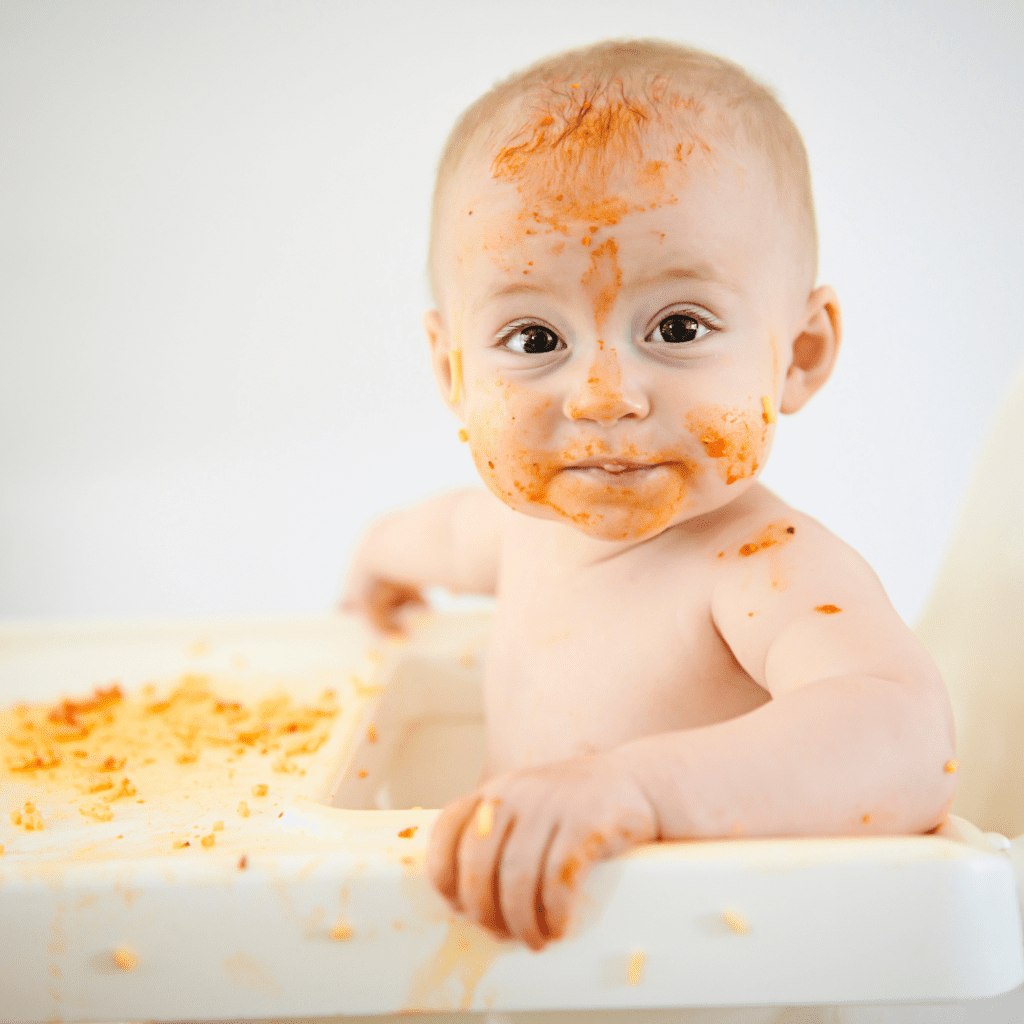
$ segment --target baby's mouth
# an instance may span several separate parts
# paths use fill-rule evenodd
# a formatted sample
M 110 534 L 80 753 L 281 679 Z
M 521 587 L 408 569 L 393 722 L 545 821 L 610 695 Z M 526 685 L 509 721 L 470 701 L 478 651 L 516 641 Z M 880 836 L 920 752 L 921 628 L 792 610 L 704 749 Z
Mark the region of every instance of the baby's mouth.
M 627 474 L 655 468 L 661 463 L 641 463 L 618 459 L 589 459 L 565 467 L 574 470 L 598 470 L 615 475 Z

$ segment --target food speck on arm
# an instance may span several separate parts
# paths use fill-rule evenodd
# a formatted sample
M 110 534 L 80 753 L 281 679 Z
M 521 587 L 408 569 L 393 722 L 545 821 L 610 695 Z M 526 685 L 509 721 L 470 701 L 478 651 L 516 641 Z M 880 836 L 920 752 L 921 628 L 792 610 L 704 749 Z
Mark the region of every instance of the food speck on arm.
M 403 838 L 411 838 L 417 830 L 418 826 L 411 826 L 398 832 L 398 837 Z
M 814 608 L 814 611 L 823 614 L 829 615 L 838 613 L 842 611 L 841 608 L 833 604 L 822 604 Z
M 949 759 L 944 766 L 944 771 L 950 774 L 955 773 L 958 769 L 959 765 L 959 761 L 955 759 Z
M 375 726 L 371 724 L 366 731 L 367 741 L 372 744 L 377 742 L 378 736 Z
M 368 774 L 367 770 L 363 769 L 358 772 L 357 775 L 358 778 L 363 779 L 367 778 Z

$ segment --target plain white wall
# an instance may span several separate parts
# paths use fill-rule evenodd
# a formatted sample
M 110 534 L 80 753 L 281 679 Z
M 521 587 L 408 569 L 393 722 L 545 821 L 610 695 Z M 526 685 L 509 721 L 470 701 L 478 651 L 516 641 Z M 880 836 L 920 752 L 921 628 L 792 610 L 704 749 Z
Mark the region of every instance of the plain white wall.
M 331 605 L 360 528 L 384 510 L 475 479 L 468 455 L 434 390 L 421 331 L 428 204 L 435 160 L 454 117 L 498 78 L 551 51 L 610 36 L 656 35 L 691 42 L 737 60 L 775 88 L 802 129 L 811 155 L 821 231 L 821 279 L 836 285 L 844 304 L 847 337 L 836 375 L 805 411 L 782 424 L 765 482 L 851 542 L 875 565 L 903 616 L 914 619 L 927 594 L 988 424 L 1024 349 L 1024 60 L 1024 17 L 1021 4 L 622 0 L 395 2 L 53 2 L 6 0 L 0 7 L 0 617 L 138 617 L 319 611 Z

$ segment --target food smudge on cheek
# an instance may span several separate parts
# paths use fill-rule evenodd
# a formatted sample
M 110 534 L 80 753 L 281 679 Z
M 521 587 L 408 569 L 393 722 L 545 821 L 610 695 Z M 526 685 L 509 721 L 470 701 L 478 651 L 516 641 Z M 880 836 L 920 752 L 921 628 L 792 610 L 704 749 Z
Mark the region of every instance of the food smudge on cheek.
M 768 427 L 761 411 L 719 405 L 700 406 L 687 415 L 687 424 L 690 432 L 696 436 L 708 457 L 715 460 L 718 472 L 727 485 L 753 477 L 762 465 L 768 444 Z

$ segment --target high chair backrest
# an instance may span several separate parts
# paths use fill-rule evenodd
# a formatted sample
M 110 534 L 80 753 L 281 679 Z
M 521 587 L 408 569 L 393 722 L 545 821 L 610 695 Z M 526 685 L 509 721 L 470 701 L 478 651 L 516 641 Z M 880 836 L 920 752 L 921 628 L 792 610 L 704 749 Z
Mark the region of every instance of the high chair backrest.
M 970 484 L 965 503 L 933 591 L 916 631 L 936 660 L 950 690 L 957 727 L 958 789 L 952 811 L 983 829 L 1014 837 L 1024 833 L 1024 362 L 997 417 Z

